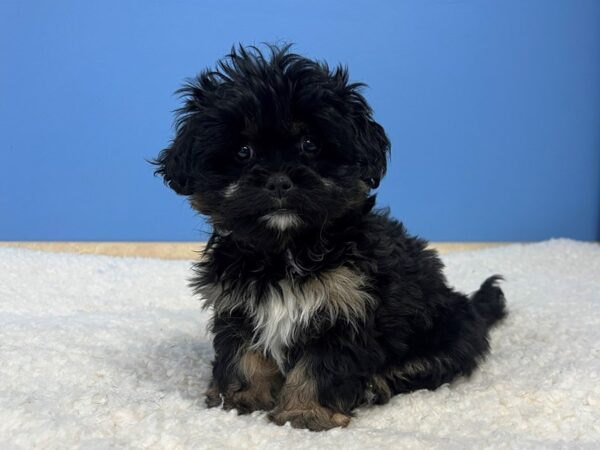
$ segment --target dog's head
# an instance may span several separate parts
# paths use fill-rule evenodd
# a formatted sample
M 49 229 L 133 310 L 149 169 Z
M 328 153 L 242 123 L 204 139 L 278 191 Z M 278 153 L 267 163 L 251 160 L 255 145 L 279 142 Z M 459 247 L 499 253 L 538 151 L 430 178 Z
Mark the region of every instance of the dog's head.
M 270 47 L 268 56 L 255 48 L 238 48 L 218 63 L 217 69 L 203 72 L 180 90 L 186 102 L 178 112 L 175 137 L 170 146 L 162 151 L 155 162 L 166 183 L 179 194 L 189 196 L 192 206 L 210 219 L 216 229 L 249 240 L 267 237 L 274 239 L 288 238 L 304 230 L 322 228 L 351 211 L 363 208 L 371 189 L 377 187 L 385 172 L 390 145 L 382 127 L 373 120 L 371 109 L 359 91 L 363 84 L 349 83 L 347 70 L 341 66 L 331 71 L 325 63 L 313 61 L 289 51 L 289 45 L 281 48 Z

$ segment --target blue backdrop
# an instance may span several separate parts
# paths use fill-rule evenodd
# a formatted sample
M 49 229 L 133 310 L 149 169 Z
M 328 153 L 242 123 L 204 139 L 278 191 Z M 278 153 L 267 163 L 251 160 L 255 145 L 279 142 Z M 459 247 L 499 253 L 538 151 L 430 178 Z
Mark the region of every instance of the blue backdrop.
M 433 240 L 533 240 L 559 236 L 593 240 L 600 238 L 600 0 L 548 0 L 280 1 L 71 1 L 0 1 L 0 240 L 204 240 L 202 220 L 192 213 L 184 200 L 165 188 L 144 159 L 154 157 L 172 136 L 172 112 L 179 103 L 173 94 L 182 81 L 223 56 L 233 43 L 296 42 L 296 52 L 350 66 L 352 78 L 368 82 L 367 96 L 394 144 L 390 170 L 379 191 L 379 205 L 388 205 L 411 231 Z

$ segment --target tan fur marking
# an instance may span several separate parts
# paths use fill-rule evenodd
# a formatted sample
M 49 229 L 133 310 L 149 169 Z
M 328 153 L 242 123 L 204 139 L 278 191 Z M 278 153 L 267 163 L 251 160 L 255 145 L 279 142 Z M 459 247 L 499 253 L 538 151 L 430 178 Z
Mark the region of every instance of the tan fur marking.
M 342 317 L 352 324 L 355 319 L 363 319 L 366 315 L 368 307 L 373 303 L 373 299 L 364 289 L 368 287 L 368 283 L 364 275 L 354 271 L 347 267 L 342 266 L 328 272 L 325 272 L 316 279 L 309 280 L 302 288 L 305 290 L 313 290 L 317 292 L 321 290 L 328 296 L 326 308 L 332 318 Z
M 440 355 L 427 358 L 415 358 L 406 362 L 401 366 L 390 371 L 391 375 L 397 378 L 404 379 L 430 371 L 437 367 L 439 369 L 452 366 L 452 359 L 444 355 Z
M 382 404 L 387 403 L 392 396 L 392 392 L 386 380 L 383 376 L 379 375 L 374 375 L 371 380 L 372 386 L 372 390 L 376 400 L 376 404 Z
M 224 406 L 225 409 L 237 409 L 240 414 L 247 413 L 258 410 L 271 410 L 275 405 L 275 398 L 283 382 L 283 377 L 279 371 L 274 361 L 258 352 L 252 351 L 248 351 L 242 355 L 239 361 L 238 370 L 242 383 L 238 384 L 232 385 L 225 395 Z
M 382 374 L 380 374 L 390 380 L 394 379 L 408 381 L 418 376 L 432 372 L 437 372 L 445 370 L 453 370 L 453 360 L 445 355 L 441 354 L 437 356 L 431 356 L 427 358 L 415 358 L 407 361 L 399 367 L 393 368 Z
M 421 359 L 414 359 L 406 363 L 400 368 L 400 372 L 401 372 L 405 375 L 416 375 L 428 371 L 430 368 L 430 364 L 427 360 Z
M 220 393 L 218 387 L 212 380 L 209 386 L 205 393 L 205 402 L 208 408 L 215 407 L 221 405 L 222 401 Z
M 225 198 L 231 198 L 239 189 L 239 184 L 236 182 L 230 184 L 224 189 L 223 194 Z
M 368 193 L 370 190 L 370 188 L 364 181 L 360 180 L 359 179 L 358 184 L 359 190 L 364 193 Z
M 189 201 L 192 208 L 202 213 L 204 209 L 202 200 L 198 194 L 193 194 L 193 195 L 189 197 Z
M 322 431 L 337 427 L 347 427 L 351 417 L 325 407 L 318 403 L 316 382 L 309 374 L 306 360 L 300 360 L 296 366 L 288 373 L 285 383 L 280 393 L 276 409 L 269 415 L 269 419 L 279 425 L 283 425 L 289 421 L 294 428 L 307 428 L 313 431 Z

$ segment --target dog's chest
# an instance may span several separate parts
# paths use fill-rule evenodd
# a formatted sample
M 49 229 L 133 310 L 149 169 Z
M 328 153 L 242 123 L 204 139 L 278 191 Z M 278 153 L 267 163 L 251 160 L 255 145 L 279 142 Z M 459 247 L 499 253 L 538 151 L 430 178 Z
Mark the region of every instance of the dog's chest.
M 287 351 L 308 328 L 318 320 L 318 316 L 326 310 L 326 303 L 328 295 L 327 289 L 311 289 L 307 286 L 296 285 L 287 280 L 281 280 L 277 286 L 272 287 L 251 312 L 254 328 L 253 347 L 271 355 L 281 369 L 284 365 Z
M 320 329 L 323 324 L 332 324 L 341 319 L 351 327 L 356 327 L 358 323 L 364 320 L 369 309 L 374 303 L 365 275 L 347 267 L 341 266 L 301 280 L 285 278 L 260 289 L 257 281 L 249 280 L 242 286 L 225 283 L 203 283 L 197 291 L 205 297 L 207 305 L 212 305 L 218 315 L 234 311 L 241 311 L 250 319 L 252 328 L 252 338 L 250 344 L 254 349 L 259 350 L 272 357 L 280 368 L 284 368 L 288 350 L 310 331 L 311 335 Z

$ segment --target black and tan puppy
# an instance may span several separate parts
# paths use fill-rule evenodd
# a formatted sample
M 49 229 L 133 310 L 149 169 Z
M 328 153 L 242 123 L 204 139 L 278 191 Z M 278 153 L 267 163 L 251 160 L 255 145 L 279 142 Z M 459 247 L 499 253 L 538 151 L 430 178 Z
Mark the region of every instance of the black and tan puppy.
M 201 261 L 195 265 L 194 289 L 214 311 L 212 326 L 215 354 L 213 377 L 206 399 L 208 405 L 235 408 L 241 413 L 267 409 L 272 422 L 317 430 L 348 425 L 353 409 L 362 404 L 387 402 L 393 395 L 424 388 L 433 389 L 461 375 L 469 375 L 488 351 L 488 329 L 505 315 L 505 299 L 492 276 L 470 298 L 446 286 L 440 259 L 424 240 L 408 235 L 402 224 L 374 209 L 375 197 L 371 193 L 385 173 L 390 143 L 360 91 L 361 83 L 349 83 L 347 69 L 340 67 L 332 70 L 325 64 L 291 53 L 287 47 L 270 47 L 267 55 L 255 48 L 236 48 L 213 70 L 203 72 L 181 90 L 186 99 L 178 114 L 176 135 L 171 145 L 159 154 L 156 171 L 179 194 L 188 196 L 194 208 L 209 218 L 214 230 Z

